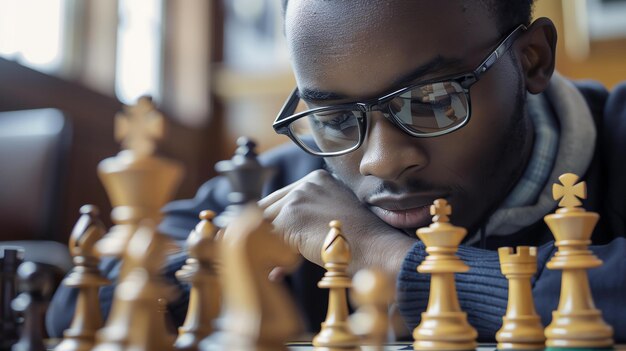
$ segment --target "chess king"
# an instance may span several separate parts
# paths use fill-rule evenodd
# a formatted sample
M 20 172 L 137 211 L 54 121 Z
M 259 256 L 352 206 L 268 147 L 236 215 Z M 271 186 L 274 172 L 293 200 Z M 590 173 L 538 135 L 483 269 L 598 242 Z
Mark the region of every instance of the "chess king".
M 537 246 L 537 272 L 531 284 L 536 310 L 544 327 L 550 323 L 559 301 L 562 271 L 545 268 L 557 249 L 543 217 L 556 210 L 550 187 L 562 173 L 573 172 L 587 182 L 589 195 L 584 207 L 600 215 L 591 237 L 590 251 L 605 264 L 589 272 L 589 287 L 607 323 L 613 326 L 615 342 L 626 341 L 626 304 L 622 293 L 626 288 L 626 190 L 624 179 L 626 152 L 626 86 L 618 85 L 610 92 L 595 82 L 573 82 L 555 72 L 556 28 L 548 18 L 532 19 L 533 0 L 362 1 L 288 0 L 284 2 L 284 27 L 297 85 L 274 122 L 276 132 L 289 136 L 294 142 L 260 156 L 261 162 L 277 169 L 259 203 L 278 234 L 308 261 L 293 275 L 292 286 L 310 329 L 317 329 L 324 318 L 326 292 L 316 286 L 323 275 L 321 252 L 328 222 L 335 219 L 343 221 L 343 235 L 351 243 L 352 259 L 348 270 L 351 274 L 366 267 L 384 271 L 397 285 L 395 301 L 410 331 L 419 324 L 428 301 L 429 277 L 414 270 L 427 257 L 425 244 L 415 236 L 416 229 L 430 225 L 429 205 L 437 198 L 445 198 L 454 210 L 454 225 L 468 229 L 456 255 L 470 268 L 466 273 L 456 275 L 458 300 L 479 340 L 494 340 L 507 306 L 507 278 L 501 274 L 497 247 Z M 175 201 L 166 206 L 159 231 L 182 241 L 196 224 L 199 212 L 209 209 L 219 214 L 227 204 L 227 180 L 219 177 L 206 183 L 195 199 Z M 67 310 L 75 304 L 67 288 L 59 288 L 48 319 L 52 334 L 57 336 L 70 323 Z M 173 300 L 170 313 L 182 324 L 184 304 Z M 184 259 L 170 259 L 167 271 L 171 275 L 184 263 Z M 113 263 L 103 267 L 109 279 L 115 278 L 119 269 Z M 102 294 L 104 309 L 109 305 L 110 294 Z

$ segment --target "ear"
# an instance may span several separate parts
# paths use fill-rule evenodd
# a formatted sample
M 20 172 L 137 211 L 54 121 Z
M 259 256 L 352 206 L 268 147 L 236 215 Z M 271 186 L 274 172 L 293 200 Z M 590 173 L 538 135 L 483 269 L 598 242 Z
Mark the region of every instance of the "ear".
M 555 67 L 555 60 L 557 36 L 556 29 L 552 21 L 547 18 L 539 18 L 533 22 L 522 37 L 518 39 L 517 52 L 524 74 L 526 88 L 530 93 L 537 94 L 543 92 L 547 87 Z

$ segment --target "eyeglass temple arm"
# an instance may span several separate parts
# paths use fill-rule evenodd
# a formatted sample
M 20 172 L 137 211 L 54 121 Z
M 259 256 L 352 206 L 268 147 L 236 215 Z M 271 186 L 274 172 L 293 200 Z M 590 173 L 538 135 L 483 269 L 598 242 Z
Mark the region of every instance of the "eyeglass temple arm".
M 474 81 L 478 80 L 482 74 L 492 67 L 499 58 L 510 49 L 517 38 L 526 31 L 527 27 L 524 24 L 520 25 L 508 35 L 490 55 L 473 71 Z

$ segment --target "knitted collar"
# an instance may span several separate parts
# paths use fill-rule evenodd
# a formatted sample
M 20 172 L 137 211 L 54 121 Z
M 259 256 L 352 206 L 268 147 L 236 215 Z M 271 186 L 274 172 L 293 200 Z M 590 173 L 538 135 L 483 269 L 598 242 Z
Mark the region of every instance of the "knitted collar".
M 555 73 L 546 91 L 539 95 L 530 95 L 528 101 L 528 110 L 535 129 L 535 141 L 531 158 L 523 175 L 504 202 L 491 216 L 483 228 L 482 236 L 505 236 L 519 231 L 533 224 L 556 208 L 556 203 L 552 197 L 552 185 L 561 174 L 570 172 L 581 176 L 585 174 L 592 160 L 596 141 L 596 130 L 591 113 L 583 96 L 570 81 Z M 558 122 L 559 130 L 550 132 L 550 120 Z M 466 244 L 476 244 L 481 238 L 475 234 Z M 553 143 L 559 145 L 554 151 L 550 150 Z

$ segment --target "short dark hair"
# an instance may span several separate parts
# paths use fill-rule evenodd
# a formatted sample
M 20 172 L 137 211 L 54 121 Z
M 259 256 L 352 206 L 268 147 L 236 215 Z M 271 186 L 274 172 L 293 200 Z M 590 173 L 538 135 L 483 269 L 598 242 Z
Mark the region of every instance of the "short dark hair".
M 481 0 L 480 2 L 490 13 L 492 17 L 496 19 L 497 26 L 500 33 L 502 35 L 509 32 L 517 26 L 521 24 L 529 25 L 532 19 L 532 15 L 534 4 L 534 0 Z M 285 13 L 287 6 L 289 0 L 282 0 L 283 18 Z M 468 2 L 475 3 L 474 0 L 468 0 Z
M 534 0 L 482 0 L 481 2 L 496 20 L 498 31 L 503 35 L 507 33 L 522 23 L 527 26 L 531 23 L 534 4 Z

